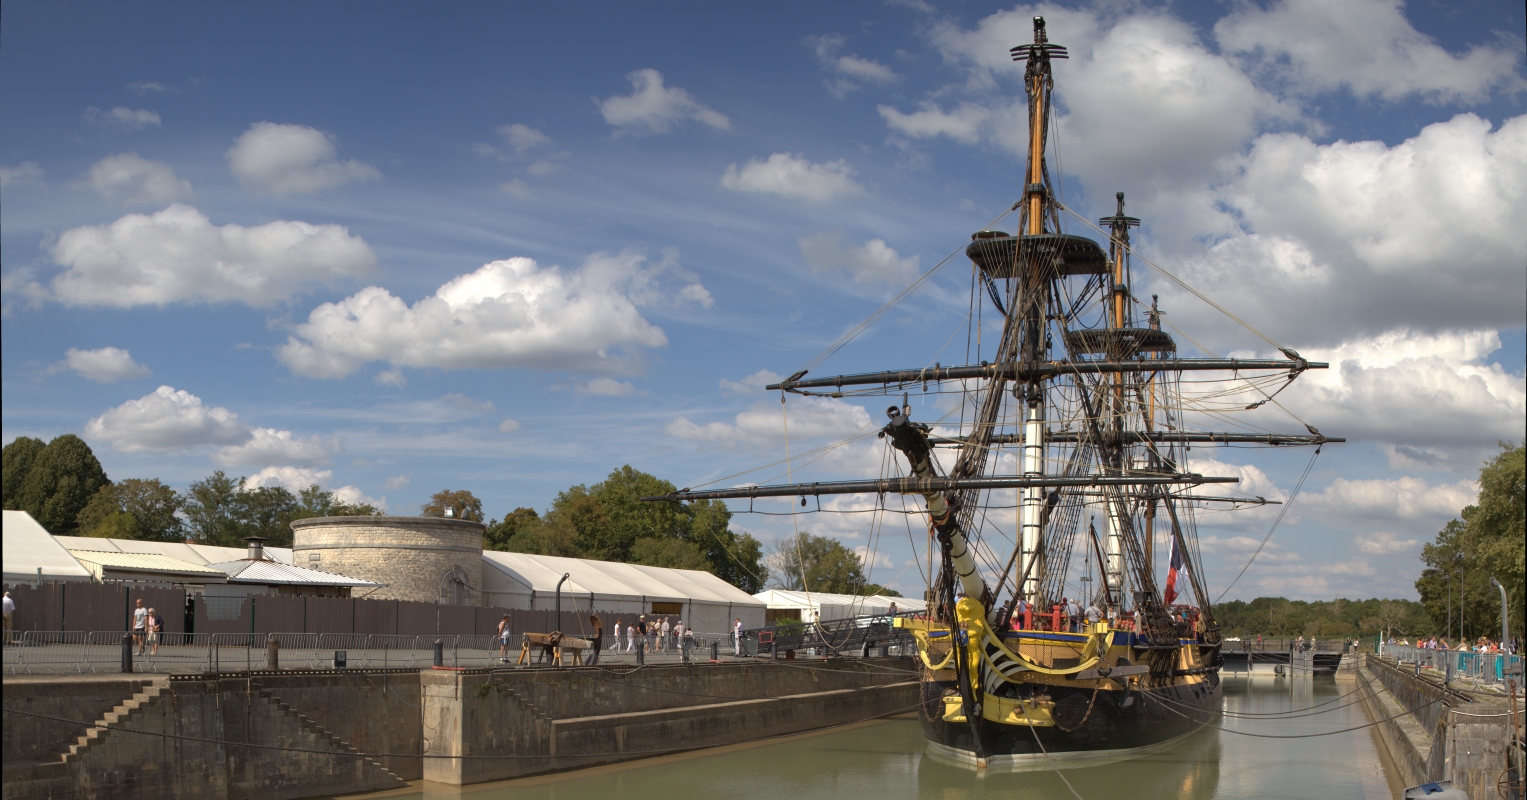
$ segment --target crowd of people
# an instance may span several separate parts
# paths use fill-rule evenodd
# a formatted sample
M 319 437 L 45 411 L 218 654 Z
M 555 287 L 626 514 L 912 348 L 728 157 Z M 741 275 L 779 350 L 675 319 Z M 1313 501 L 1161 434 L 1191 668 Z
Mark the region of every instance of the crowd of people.
M 1515 638 L 1511 642 L 1503 643 L 1485 636 L 1478 637 L 1472 644 L 1466 640 L 1460 639 L 1450 645 L 1448 638 L 1444 636 L 1418 637 L 1414 643 L 1402 634 L 1398 639 L 1391 634 L 1386 644 L 1397 646 L 1412 646 L 1421 649 L 1464 652 L 1495 653 L 1506 653 L 1515 654 L 1520 652 L 1520 640 Z

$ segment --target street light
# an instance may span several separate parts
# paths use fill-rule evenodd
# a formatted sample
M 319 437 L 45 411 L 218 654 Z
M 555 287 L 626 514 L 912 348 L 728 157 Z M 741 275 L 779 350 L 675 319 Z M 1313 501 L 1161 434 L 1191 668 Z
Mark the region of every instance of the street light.
M 1502 653 L 1506 652 L 1506 646 L 1508 638 L 1507 602 L 1506 591 L 1500 582 L 1493 575 L 1490 579 L 1491 584 L 1498 589 L 1501 599 L 1501 633 L 1500 646 Z

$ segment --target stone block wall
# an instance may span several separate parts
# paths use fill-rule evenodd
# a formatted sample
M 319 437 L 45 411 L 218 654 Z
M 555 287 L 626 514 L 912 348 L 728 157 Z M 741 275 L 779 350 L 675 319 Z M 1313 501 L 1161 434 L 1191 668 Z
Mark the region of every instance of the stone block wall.
M 486 529 L 484 524 L 463 520 L 428 517 L 331 517 L 299 520 L 291 524 L 294 532 L 293 561 L 294 565 L 387 584 L 384 588 L 366 593 L 367 598 L 428 602 L 450 602 L 441 598 L 441 584 L 451 572 L 460 575 L 467 588 L 463 605 L 480 605 L 482 594 L 482 537 Z

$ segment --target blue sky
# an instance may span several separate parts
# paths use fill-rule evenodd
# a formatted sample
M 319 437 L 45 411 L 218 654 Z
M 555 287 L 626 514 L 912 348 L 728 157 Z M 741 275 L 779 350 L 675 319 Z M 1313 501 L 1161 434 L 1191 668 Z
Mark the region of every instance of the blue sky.
M 1475 494 L 1472 477 L 1497 440 L 1523 438 L 1527 249 L 1519 227 L 1527 180 L 1521 3 L 946 4 L 911 2 L 757 7 L 330 4 L 6 4 L 0 35 L 0 259 L 3 263 L 3 437 L 85 435 L 113 478 L 157 477 L 180 487 L 217 469 L 291 487 L 313 481 L 408 515 L 439 488 L 470 488 L 496 517 L 520 505 L 544 510 L 556 492 L 628 464 L 688 486 L 784 458 L 778 398 L 757 390 L 767 375 L 791 374 L 1008 207 L 1021 191 L 1022 69 L 1007 59 L 1037 12 L 1074 56 L 1056 67 L 1062 197 L 1085 218 L 1106 214 L 1121 189 L 1144 222 L 1141 250 L 1283 344 L 1334 364 L 1279 396 L 1294 414 L 1350 443 L 1326 448 L 1283 526 L 1231 596 L 1412 596 L 1419 546 Z M 958 259 L 813 374 L 961 362 L 970 265 Z M 908 538 L 862 514 L 819 514 L 799 524 L 868 551 L 874 578 L 915 594 L 922 586 Z M 1217 354 L 1266 352 L 1268 346 L 1143 268 L 1137 293 L 1160 292 L 1169 319 Z M 1202 469 L 1241 476 L 1250 494 L 1287 495 L 1307 462 L 1308 451 L 1205 451 Z M 841 440 L 878 417 L 880 402 L 790 401 L 793 452 Z M 1271 523 L 1264 511 L 1203 518 L 1211 588 L 1232 578 Z M 842 448 L 794 473 L 811 480 L 879 474 L 882 452 L 865 444 Z M 769 541 L 790 532 L 790 517 L 737 515 L 733 524 Z M 1272 409 L 1256 423 L 1297 433 L 1299 425 Z M 915 399 L 919 418 L 939 417 L 938 399 Z

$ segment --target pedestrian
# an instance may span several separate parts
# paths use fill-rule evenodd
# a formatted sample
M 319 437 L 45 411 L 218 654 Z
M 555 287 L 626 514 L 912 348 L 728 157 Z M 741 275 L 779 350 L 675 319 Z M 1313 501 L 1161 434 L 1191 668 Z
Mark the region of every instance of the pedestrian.
M 149 655 L 157 655 L 157 650 L 163 625 L 162 617 L 158 616 L 154 608 L 149 608 L 146 620 L 146 643 L 149 649 Z
M 133 614 L 133 626 L 132 633 L 134 645 L 139 656 L 143 655 L 144 645 L 144 638 L 146 633 L 148 609 L 144 607 L 142 597 L 136 599 L 136 604 Z
M 613 633 L 612 642 L 613 640 L 612 652 L 618 657 L 621 650 L 622 619 L 617 618 L 613 628 Z
M 646 640 L 647 648 L 647 652 L 655 654 L 658 652 L 659 643 L 660 627 L 657 622 L 649 622 L 647 626 L 647 635 Z
M 740 657 L 742 634 L 743 627 L 739 617 L 734 620 L 733 633 L 734 657 Z
M 13 616 L 16 606 L 7 590 L 3 597 L 3 604 L 0 604 L 3 609 L 3 628 L 5 640 L 8 644 L 11 641 L 13 629 Z
M 637 627 L 636 623 L 634 622 L 626 628 L 626 652 L 633 652 Z
M 888 611 L 888 616 L 893 618 L 897 616 L 898 612 L 898 604 L 893 600 L 890 604 Z
M 665 616 L 662 621 L 661 628 L 660 649 L 666 651 L 671 649 L 671 626 L 668 618 Z
M 602 647 L 603 628 L 603 624 L 600 618 L 596 615 L 590 614 L 590 622 L 593 628 L 592 647 L 592 653 L 586 663 L 589 665 L 597 665 Z
M 503 615 L 497 627 L 497 636 L 499 644 L 500 654 L 499 663 L 507 663 L 510 635 L 510 617 L 507 613 Z

